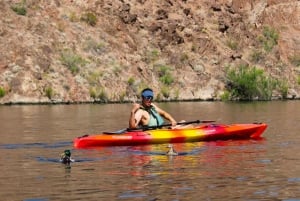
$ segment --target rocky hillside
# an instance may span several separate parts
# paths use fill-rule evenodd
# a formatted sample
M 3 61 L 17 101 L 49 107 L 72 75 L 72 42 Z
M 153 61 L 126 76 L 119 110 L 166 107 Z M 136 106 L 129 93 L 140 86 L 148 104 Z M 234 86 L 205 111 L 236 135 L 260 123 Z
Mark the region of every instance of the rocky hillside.
M 137 99 L 141 89 L 145 87 L 153 87 L 159 100 L 219 100 L 225 90 L 226 80 L 226 67 L 244 65 L 255 66 L 262 69 L 269 76 L 285 82 L 288 87 L 287 98 L 300 98 L 300 63 L 300 1 L 294 0 L 165 0 L 106 0 L 0 0 L 0 103 L 51 103 L 64 102 L 70 103 L 85 102 L 133 101 Z M 274 30 L 279 36 L 276 44 L 267 50 L 263 39 L 263 31 Z M 273 92 L 274 98 L 280 98 L 280 92 Z

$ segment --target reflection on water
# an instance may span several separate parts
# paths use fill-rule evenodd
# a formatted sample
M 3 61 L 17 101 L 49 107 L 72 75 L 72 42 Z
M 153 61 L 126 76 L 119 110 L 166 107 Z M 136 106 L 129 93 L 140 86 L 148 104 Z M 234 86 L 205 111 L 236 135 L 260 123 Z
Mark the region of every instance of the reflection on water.
M 2 185 L 0 193 L 3 200 L 135 200 L 283 200 L 288 201 L 300 200 L 300 175 L 299 138 L 300 102 L 294 101 L 277 102 L 233 103 L 205 102 L 159 103 L 161 107 L 169 111 L 178 120 L 215 120 L 219 123 L 239 123 L 266 122 L 269 126 L 261 140 L 220 141 L 214 142 L 173 144 L 174 149 L 178 152 L 179 156 L 169 156 L 165 154 L 168 150 L 168 144 L 125 147 L 102 147 L 95 149 L 77 150 L 72 147 L 72 139 L 78 136 L 106 131 L 113 131 L 128 127 L 128 115 L 131 108 L 131 104 L 95 105 L 12 106 L 0 106 L 1 137 L 0 148 L 1 159 L 0 168 Z M 60 154 L 66 149 L 70 149 L 75 162 L 67 165 L 60 163 Z
M 155 146 L 149 145 L 145 146 L 134 146 L 127 150 L 137 155 L 161 155 L 166 156 L 166 155 L 170 157 L 175 155 L 172 155 L 168 154 L 169 149 L 170 150 L 169 146 L 163 145 L 166 146 L 165 151 L 162 151 L 161 148 L 157 151 L 152 149 Z M 198 154 L 202 149 L 197 147 L 189 151 L 183 150 L 185 151 L 181 151 L 182 149 L 182 145 L 180 144 L 174 144 L 172 146 L 175 152 L 176 152 L 176 156 L 193 155 Z M 188 143 L 184 144 L 187 145 Z M 178 150 L 179 147 L 179 152 Z

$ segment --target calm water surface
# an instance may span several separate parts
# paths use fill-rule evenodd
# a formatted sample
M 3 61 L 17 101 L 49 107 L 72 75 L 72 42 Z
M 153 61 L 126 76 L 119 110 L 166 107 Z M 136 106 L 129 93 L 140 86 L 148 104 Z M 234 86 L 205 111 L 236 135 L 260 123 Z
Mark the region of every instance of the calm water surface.
M 205 102 L 159 103 L 160 106 L 168 111 L 178 120 L 214 120 L 218 123 L 241 123 L 266 122 L 269 126 L 263 135 L 264 139 L 256 141 L 252 140 L 175 144 L 175 149 L 184 155 L 170 157 L 163 154 L 168 150 L 166 145 L 159 145 L 127 147 L 111 147 L 88 150 L 77 150 L 72 147 L 72 140 L 78 136 L 106 131 L 114 131 L 128 126 L 127 118 L 131 108 L 131 104 L 86 105 L 0 106 L 1 131 L 0 152 L 1 159 L 0 170 L 1 187 L 0 192 L 1 200 L 47 201 L 54 200 L 154 200 L 203 200 L 207 201 L 214 200 L 269 200 L 300 201 L 300 101 L 277 102 L 239 103 Z M 59 156 L 66 149 L 70 149 L 76 162 L 68 166 L 59 163 Z

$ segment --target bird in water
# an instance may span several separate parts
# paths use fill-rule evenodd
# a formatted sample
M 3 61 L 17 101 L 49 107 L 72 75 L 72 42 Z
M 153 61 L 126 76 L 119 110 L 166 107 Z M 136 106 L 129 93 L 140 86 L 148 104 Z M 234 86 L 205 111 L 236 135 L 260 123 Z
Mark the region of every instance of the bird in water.
M 178 155 L 178 154 L 174 149 L 172 144 L 169 144 L 168 147 L 169 149 L 166 153 L 166 155 L 173 156 Z
M 70 164 L 71 162 L 75 162 L 75 160 L 71 158 L 71 152 L 70 150 L 66 150 L 59 156 L 61 156 L 60 161 L 61 163 L 66 164 Z

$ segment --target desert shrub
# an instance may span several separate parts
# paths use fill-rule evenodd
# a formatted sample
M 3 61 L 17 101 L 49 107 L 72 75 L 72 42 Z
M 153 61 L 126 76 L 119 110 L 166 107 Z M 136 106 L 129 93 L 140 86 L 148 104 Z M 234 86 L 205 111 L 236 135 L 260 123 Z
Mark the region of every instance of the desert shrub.
M 273 48 L 277 44 L 279 36 L 278 32 L 273 28 L 268 26 L 265 26 L 263 30 L 263 32 L 262 36 L 259 37 L 259 41 L 263 44 L 263 47 L 266 52 L 270 52 Z
M 113 70 L 113 72 L 117 77 L 122 71 L 122 67 L 117 64 L 114 64 L 113 67 L 112 72 Z
M 0 98 L 4 97 L 6 93 L 5 89 L 1 87 L 0 88 Z
M 95 14 L 91 12 L 86 12 L 88 13 L 84 13 L 81 17 L 80 20 L 81 20 L 92 26 L 95 26 L 97 22 L 97 18 Z
M 89 73 L 86 77 L 87 80 L 90 85 L 94 86 L 98 84 L 99 83 L 99 79 L 103 76 L 103 72 L 95 71 L 91 72 L 89 72 Z
M 178 100 L 180 94 L 180 90 L 178 89 L 175 90 L 175 95 L 174 99 L 177 100 Z
M 16 14 L 25 16 L 27 13 L 26 5 L 25 4 L 25 0 L 23 0 L 23 1 L 19 3 L 15 3 L 15 4 L 11 6 L 11 8 Z
M 180 60 L 182 63 L 188 61 L 189 57 L 187 53 L 183 53 L 180 58 Z
M 263 100 L 271 100 L 273 91 L 276 87 L 277 85 L 277 81 L 270 77 L 264 75 L 264 74 L 260 74 L 257 80 L 257 95 L 258 99 Z
M 106 102 L 110 99 L 108 99 L 108 95 L 104 89 L 101 89 L 99 95 L 98 93 L 98 97 L 102 102 Z
M 80 67 L 84 66 L 87 62 L 81 57 L 73 52 L 69 50 L 66 50 L 61 53 L 61 60 L 62 64 L 69 68 L 69 70 L 73 73 L 71 74 L 76 74 L 80 71 Z
M 280 92 L 282 99 L 286 99 L 288 94 L 288 90 L 289 86 L 287 82 L 285 81 L 278 81 L 279 92 Z
M 300 75 L 298 75 L 297 80 L 297 84 L 300 85 Z
M 259 63 L 259 62 L 265 58 L 265 56 L 263 52 L 259 50 L 255 50 L 250 54 L 250 58 L 251 62 Z
M 71 22 L 77 22 L 78 20 L 78 18 L 75 12 L 71 12 L 69 15 L 69 18 Z
M 238 42 L 235 41 L 231 39 L 228 39 L 226 42 L 226 44 L 229 48 L 233 50 L 237 50 L 238 46 Z
M 90 93 L 90 97 L 91 97 L 96 100 L 102 102 L 107 102 L 109 100 L 108 97 L 108 96 L 104 88 L 102 87 L 92 87 L 92 89 L 91 87 L 89 91 Z
M 125 98 L 127 94 L 126 91 L 122 91 L 124 92 L 121 92 L 119 98 L 121 102 L 124 102 Z
M 230 92 L 226 90 L 222 93 L 224 94 L 221 94 L 221 97 L 220 97 L 222 101 L 226 101 L 230 100 Z
M 90 38 L 86 40 L 84 46 L 84 50 L 88 52 L 89 51 L 90 51 L 96 54 L 100 54 L 105 52 L 105 44 L 101 42 L 99 43 L 93 39 L 91 38 Z
M 152 49 L 152 50 L 147 52 L 146 54 L 145 61 L 148 63 L 154 62 L 154 61 L 158 60 L 158 59 L 160 55 L 160 51 L 156 49 Z
M 50 87 L 46 87 L 45 89 L 45 93 L 48 98 L 51 99 L 53 96 L 53 89 Z
M 226 71 L 226 88 L 230 94 L 228 99 L 239 100 L 252 100 L 256 99 L 261 100 L 270 100 L 272 96 L 272 93 L 276 86 L 276 82 L 271 78 L 265 75 L 263 70 L 255 67 L 243 66 L 243 65 L 236 68 L 238 69 L 232 68 L 228 68 Z
M 159 79 L 163 84 L 170 85 L 174 82 L 174 79 L 170 71 L 171 71 L 170 67 L 164 65 L 160 65 L 159 67 L 158 65 L 158 73 Z
M 90 91 L 90 97 L 93 97 L 91 98 L 96 99 L 97 96 L 95 88 L 90 88 L 89 93 Z
M 161 93 L 163 97 L 168 98 L 170 97 L 170 89 L 167 87 L 162 87 L 160 93 Z
M 131 86 L 134 84 L 135 80 L 133 77 L 130 77 L 127 82 L 128 82 L 128 85 Z

